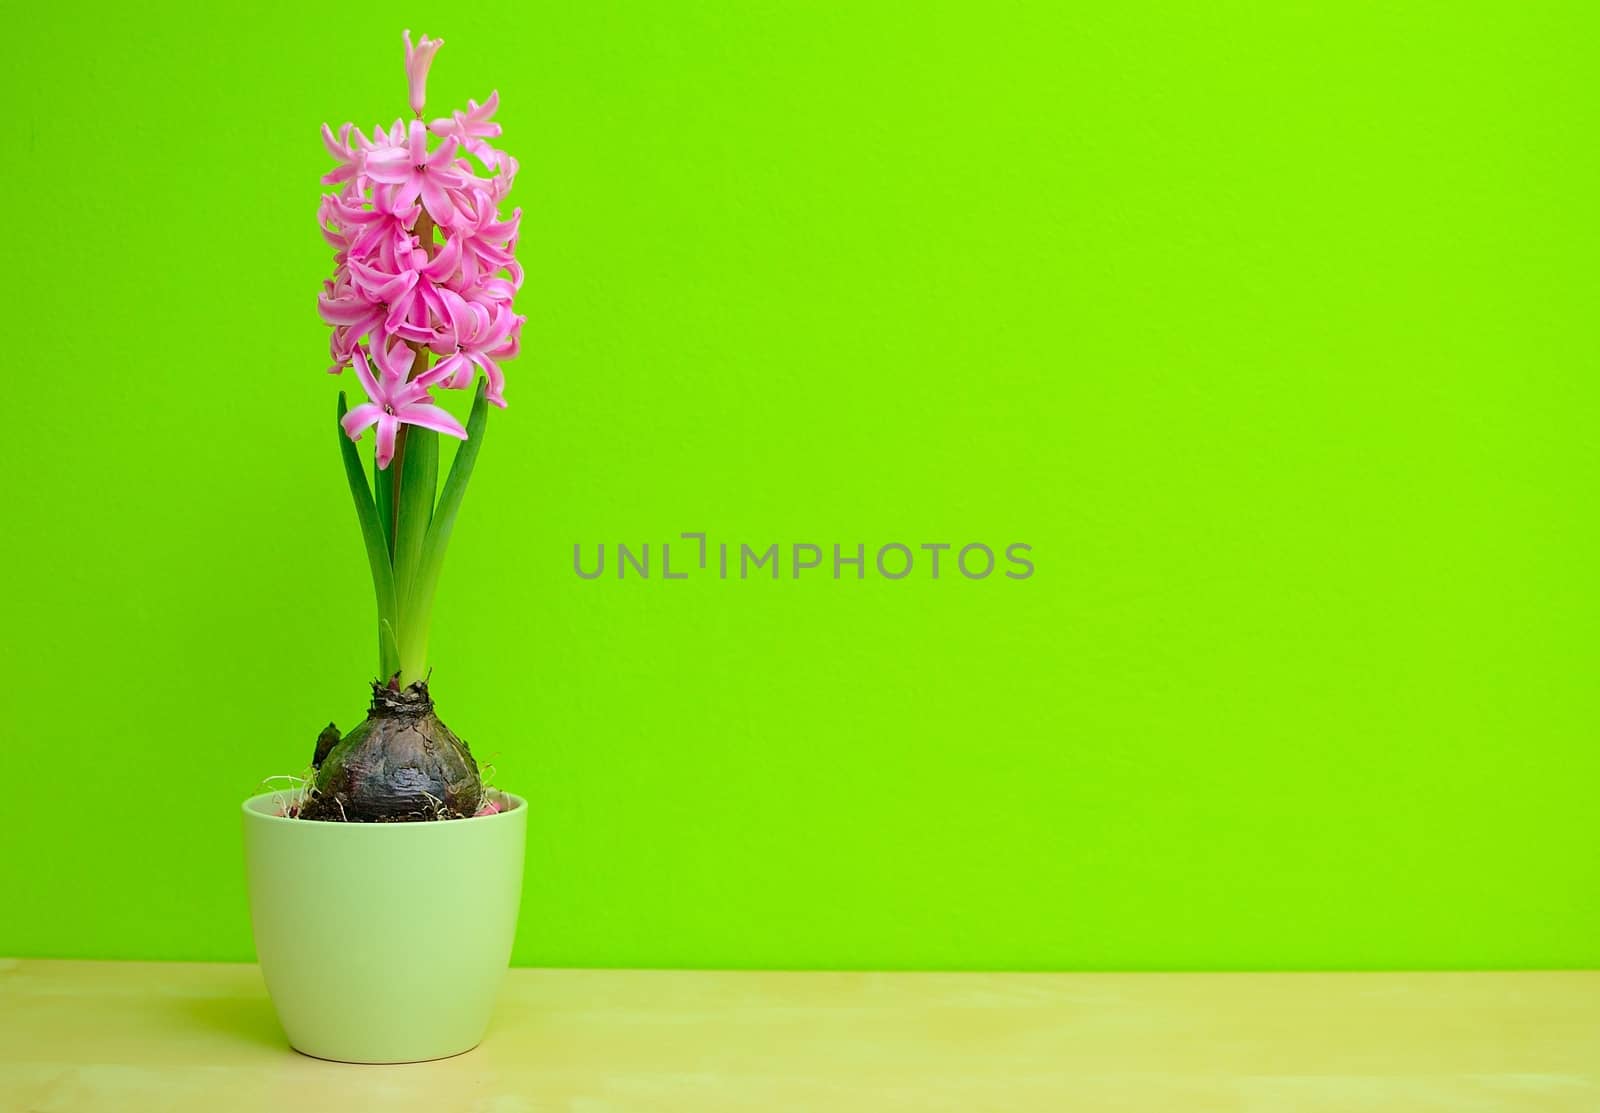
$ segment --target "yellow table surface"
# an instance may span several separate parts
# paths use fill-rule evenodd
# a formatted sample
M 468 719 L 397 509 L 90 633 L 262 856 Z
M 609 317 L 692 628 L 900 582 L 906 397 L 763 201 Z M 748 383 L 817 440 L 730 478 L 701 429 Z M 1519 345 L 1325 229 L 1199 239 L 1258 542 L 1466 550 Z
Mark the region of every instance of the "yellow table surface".
M 512 970 L 489 1036 L 479 1048 L 455 1059 L 405 1066 L 348 1066 L 313 1060 L 290 1051 L 274 1019 L 258 969 L 248 965 L 0 960 L 0 1111 L 354 1111 L 358 1110 L 607 1113 L 614 1111 L 960 1110 L 1295 1111 L 1600 1111 L 1600 972 L 1365 974 L 955 974 Z M 417 1008 L 428 1008 L 428 987 L 417 986 Z

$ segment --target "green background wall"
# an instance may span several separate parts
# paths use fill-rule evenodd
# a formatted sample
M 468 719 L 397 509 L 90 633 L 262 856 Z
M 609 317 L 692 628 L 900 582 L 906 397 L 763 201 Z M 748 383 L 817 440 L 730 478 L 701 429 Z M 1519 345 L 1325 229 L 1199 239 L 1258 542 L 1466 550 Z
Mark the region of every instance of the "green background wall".
M 1204 3 L 1079 6 L 454 4 L 383 9 L 26 5 L 7 21 L 4 277 L 9 327 L 0 657 L 7 801 L 0 823 L 0 954 L 249 959 L 236 807 L 264 776 L 302 770 L 325 721 L 357 722 L 374 662 L 370 588 L 332 431 L 335 392 L 313 299 L 331 262 L 314 224 L 322 121 L 388 122 L 405 110 L 399 29 L 443 35 L 429 107 L 501 90 L 507 146 L 523 160 L 526 349 L 492 425 L 445 573 L 434 640 L 434 686 L 445 717 L 534 809 L 518 963 L 827 967 L 1199 968 L 1571 966 L 1600 964 L 1597 424 L 1595 8 L 1581 3 L 1262 5 Z M 738 543 L 1032 543 L 1033 579 L 581 581 L 571 571 L 573 543 L 661 542 L 689 529 Z

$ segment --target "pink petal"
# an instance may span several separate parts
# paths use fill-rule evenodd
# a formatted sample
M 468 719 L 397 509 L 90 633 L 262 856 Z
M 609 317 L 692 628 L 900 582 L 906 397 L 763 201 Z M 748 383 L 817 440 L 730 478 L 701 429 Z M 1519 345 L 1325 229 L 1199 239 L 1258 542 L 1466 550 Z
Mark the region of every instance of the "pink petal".
M 511 358 L 519 354 L 520 348 L 521 328 L 527 319 L 519 315 L 515 320 L 514 326 L 503 343 L 496 347 L 489 349 L 488 354 L 498 359 Z
M 453 162 L 460 143 L 454 136 L 446 136 L 432 155 L 426 155 L 426 163 L 431 170 L 445 172 L 455 177 Z M 425 153 L 425 130 L 417 122 L 418 132 L 414 133 L 423 135 Z
M 385 303 L 393 303 L 412 288 L 418 278 L 415 272 L 406 271 L 398 274 L 373 292 L 376 300 Z
M 384 333 L 396 336 L 412 331 L 407 322 L 415 301 L 414 292 L 408 291 L 392 304 L 383 324 Z
M 343 124 L 337 140 L 328 124 L 324 123 L 322 127 L 322 136 L 325 148 L 331 157 L 340 162 L 348 161 L 352 155 L 352 151 L 349 140 L 349 134 L 352 128 L 350 123 Z
M 462 439 L 468 438 L 466 431 L 456 418 L 436 405 L 422 404 L 415 404 L 398 407 L 393 416 L 400 421 L 432 430 Z
M 326 323 L 337 325 L 352 325 L 367 319 L 371 312 L 371 306 L 359 298 L 349 297 L 334 298 L 325 293 L 318 296 L 318 312 Z
M 501 305 L 493 316 L 488 328 L 481 334 L 477 346 L 486 351 L 494 349 L 500 345 L 518 323 L 518 317 Z
M 351 440 L 359 440 L 360 434 L 378 420 L 383 411 L 375 402 L 364 403 L 349 411 L 341 420 L 342 427 Z
M 440 225 L 449 226 L 457 219 L 457 213 L 447 191 L 430 171 L 421 175 L 420 193 L 423 205 L 435 222 Z
M 364 156 L 363 165 L 364 172 L 375 181 L 386 184 L 398 184 L 414 173 L 414 163 L 408 151 L 403 147 L 384 147 L 369 152 Z
M 375 345 L 373 349 L 374 360 L 378 365 L 386 384 L 404 384 L 415 359 L 415 350 L 400 340 L 386 347 L 382 344 Z
M 429 388 L 418 379 L 401 385 L 390 398 L 391 409 L 397 411 L 402 407 L 423 404 L 433 405 L 434 399 Z
M 466 341 L 467 346 L 474 348 L 484 347 L 484 339 L 488 333 L 492 320 L 491 310 L 476 299 L 466 302 L 471 316 L 470 335 L 470 340 Z
M 461 352 L 452 352 L 416 381 L 425 385 L 444 384 L 447 389 L 462 389 L 462 384 L 456 381 L 464 372 L 470 384 L 471 364 Z
M 380 388 L 369 367 L 365 352 L 358 346 L 352 353 L 353 365 L 359 380 L 368 397 L 374 401 L 381 403 L 385 398 L 384 392 Z
M 464 328 L 470 325 L 470 316 L 466 300 L 456 291 L 447 288 L 439 290 L 439 295 L 443 304 L 445 316 L 452 336 L 459 342 Z
M 522 216 L 522 211 L 519 207 L 514 210 L 510 219 L 488 223 L 479 233 L 483 238 L 502 245 L 515 236 Z
M 395 416 L 381 412 L 376 420 L 378 429 L 376 444 L 376 460 L 379 470 L 386 469 L 393 458 L 399 424 Z
M 503 409 L 508 406 L 503 398 L 504 376 L 498 365 L 493 359 L 482 353 L 474 353 L 471 360 L 485 371 L 488 381 L 485 397 L 492 404 Z
M 408 81 L 410 105 L 417 116 L 421 116 L 425 103 L 426 79 L 431 62 L 438 49 L 443 46 L 443 40 L 429 40 L 425 34 L 414 47 L 408 29 L 403 35 L 405 46 L 405 65 Z
M 432 281 L 439 282 L 449 278 L 457 269 L 463 249 L 460 237 L 451 236 L 444 244 L 437 254 L 421 268 L 423 275 Z
M 485 281 L 475 294 L 480 300 L 509 303 L 512 299 L 515 292 L 515 286 L 506 280 L 495 277 Z
M 421 323 L 420 318 L 424 316 L 421 305 L 415 302 L 412 309 L 416 310 L 413 316 L 399 322 L 393 330 L 393 335 L 403 340 L 430 345 L 436 341 L 433 329 Z
M 395 205 L 402 207 L 411 206 L 418 198 L 421 188 L 424 175 L 408 170 L 406 178 L 395 186 Z

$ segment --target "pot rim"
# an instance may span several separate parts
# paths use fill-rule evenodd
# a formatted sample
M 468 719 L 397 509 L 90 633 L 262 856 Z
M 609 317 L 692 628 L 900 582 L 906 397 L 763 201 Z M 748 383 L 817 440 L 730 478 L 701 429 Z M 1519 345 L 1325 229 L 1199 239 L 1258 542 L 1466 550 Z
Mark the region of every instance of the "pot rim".
M 300 826 L 313 825 L 317 827 L 370 830 L 400 830 L 430 828 L 456 828 L 459 824 L 504 821 L 522 817 L 526 813 L 527 802 L 524 798 L 500 789 L 487 789 L 488 792 L 508 803 L 508 807 L 492 815 L 476 815 L 460 819 L 443 821 L 376 823 L 350 823 L 342 821 L 291 818 L 260 807 L 264 803 L 271 806 L 278 801 L 290 799 L 301 794 L 304 790 L 280 790 L 252 795 L 242 802 L 242 811 L 249 820 Z

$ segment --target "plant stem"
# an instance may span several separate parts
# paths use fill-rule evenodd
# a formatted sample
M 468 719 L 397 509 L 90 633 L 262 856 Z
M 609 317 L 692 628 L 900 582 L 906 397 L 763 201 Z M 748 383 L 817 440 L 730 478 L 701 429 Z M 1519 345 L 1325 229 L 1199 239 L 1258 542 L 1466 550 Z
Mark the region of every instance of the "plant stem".
M 430 614 L 410 608 L 405 601 L 420 558 L 419 549 L 431 522 L 437 482 L 437 444 L 429 446 L 428 458 L 408 480 L 406 473 L 407 446 L 412 437 L 404 424 L 397 431 L 395 452 L 390 464 L 394 522 L 392 548 L 398 612 L 399 686 L 403 688 L 426 675 L 426 650 Z M 431 258 L 435 249 L 435 222 L 423 207 L 412 229 L 421 250 Z M 414 354 L 408 380 L 414 380 L 427 371 L 430 351 L 424 343 L 407 340 Z M 417 429 L 417 435 L 436 443 L 436 435 Z M 412 489 L 409 497 L 404 497 L 408 482 Z

